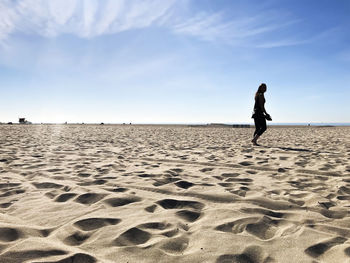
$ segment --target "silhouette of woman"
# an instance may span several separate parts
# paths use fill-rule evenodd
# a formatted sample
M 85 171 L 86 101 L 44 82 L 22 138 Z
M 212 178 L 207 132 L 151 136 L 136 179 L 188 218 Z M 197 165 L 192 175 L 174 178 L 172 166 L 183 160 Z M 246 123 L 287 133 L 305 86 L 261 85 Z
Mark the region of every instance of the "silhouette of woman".
M 266 83 L 262 83 L 259 87 L 255 95 L 255 97 L 254 112 L 252 118 L 254 118 L 255 127 L 256 127 L 253 140 L 251 141 L 254 145 L 258 145 L 257 141 L 260 136 L 266 131 L 266 119 L 268 120 L 272 120 L 270 116 L 266 111 L 264 106 L 265 102 L 264 92 L 265 93 L 267 89 Z

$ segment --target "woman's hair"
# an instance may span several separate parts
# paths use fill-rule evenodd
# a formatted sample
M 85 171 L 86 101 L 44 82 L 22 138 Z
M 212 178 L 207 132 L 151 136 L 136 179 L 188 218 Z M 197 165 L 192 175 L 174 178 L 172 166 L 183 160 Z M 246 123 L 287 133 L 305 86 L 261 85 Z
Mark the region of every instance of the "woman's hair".
M 265 83 L 261 83 L 255 95 L 255 101 L 257 98 L 259 93 L 262 94 L 266 91 L 266 84 Z

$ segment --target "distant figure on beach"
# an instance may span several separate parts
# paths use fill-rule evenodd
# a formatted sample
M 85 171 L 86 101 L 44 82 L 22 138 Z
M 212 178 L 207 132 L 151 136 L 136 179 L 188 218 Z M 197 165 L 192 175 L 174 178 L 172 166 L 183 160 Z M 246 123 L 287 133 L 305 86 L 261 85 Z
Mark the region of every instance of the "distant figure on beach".
M 270 116 L 266 111 L 264 106 L 265 102 L 264 92 L 265 93 L 267 89 L 266 83 L 262 83 L 259 87 L 255 95 L 255 99 L 254 110 L 252 117 L 253 118 L 254 118 L 255 127 L 256 127 L 253 140 L 251 141 L 254 145 L 258 145 L 257 141 L 260 136 L 266 131 L 266 120 L 272 120 Z

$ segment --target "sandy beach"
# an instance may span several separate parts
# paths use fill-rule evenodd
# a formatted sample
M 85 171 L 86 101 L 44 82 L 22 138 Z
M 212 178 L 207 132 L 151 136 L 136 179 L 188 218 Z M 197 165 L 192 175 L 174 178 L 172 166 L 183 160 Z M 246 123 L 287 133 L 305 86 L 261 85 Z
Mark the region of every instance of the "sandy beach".
M 350 127 L 319 127 L 269 128 L 259 142 L 263 146 L 253 147 L 251 143 L 253 128 L 216 128 L 172 126 L 101 125 L 0 125 L 0 263 L 46 262 L 57 263 L 130 262 L 250 262 L 254 263 L 289 262 L 350 262 Z

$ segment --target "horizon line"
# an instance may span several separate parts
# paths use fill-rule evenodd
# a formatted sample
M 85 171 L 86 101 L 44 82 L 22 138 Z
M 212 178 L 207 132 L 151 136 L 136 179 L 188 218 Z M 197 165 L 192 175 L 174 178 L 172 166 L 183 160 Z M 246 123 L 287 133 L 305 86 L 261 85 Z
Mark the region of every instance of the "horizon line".
M 207 123 L 183 122 L 185 123 L 177 122 L 172 123 L 158 122 L 134 122 L 136 123 L 131 122 L 125 123 L 127 122 L 30 122 L 26 123 L 12 122 L 0 122 L 0 125 L 7 125 L 11 124 L 18 125 L 16 124 L 27 125 L 192 125 L 211 126 L 215 126 L 215 125 L 219 126 L 246 125 L 250 125 L 254 126 L 254 122 L 243 122 L 231 123 L 213 122 Z M 322 126 L 326 125 L 339 126 L 350 126 L 350 122 L 276 122 L 272 123 L 266 123 L 271 126 L 277 125 L 286 126 Z

